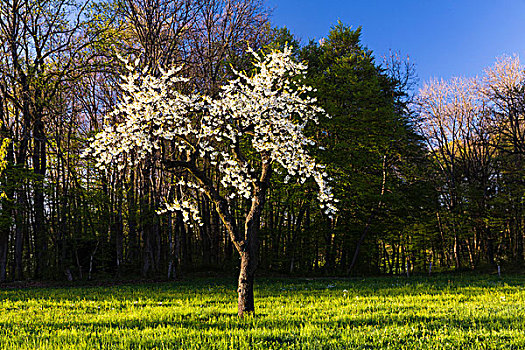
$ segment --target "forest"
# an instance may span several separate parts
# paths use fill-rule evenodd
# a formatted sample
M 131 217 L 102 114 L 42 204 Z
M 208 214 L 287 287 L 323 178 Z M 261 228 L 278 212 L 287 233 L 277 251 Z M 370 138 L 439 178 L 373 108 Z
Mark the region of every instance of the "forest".
M 291 62 L 307 66 L 304 81 L 324 112 L 302 132 L 319 147 L 305 146 L 325 170 L 338 210 L 332 215 L 319 207 L 316 182 L 290 177 L 276 165 L 265 183 L 259 216 L 253 223 L 258 228 L 256 260 L 258 273 L 292 276 L 410 275 L 444 271 L 476 271 L 517 270 L 523 266 L 525 217 L 524 204 L 525 182 L 525 71 L 517 57 L 502 57 L 475 78 L 458 78 L 417 83 L 417 69 L 408 57 L 394 51 L 387 57 L 376 57 L 361 39 L 362 28 L 335 22 L 326 38 L 301 44 L 289 29 L 272 27 L 271 12 L 261 0 L 105 0 L 86 2 L 75 0 L 0 0 L 0 282 L 34 279 L 71 281 L 99 279 L 152 278 L 175 279 L 186 274 L 206 272 L 229 273 L 238 268 L 241 249 L 228 227 L 242 227 L 253 203 L 240 196 L 227 196 L 231 189 L 225 182 L 219 165 L 205 155 L 193 169 L 207 179 L 206 190 L 184 192 L 179 179 L 186 175 L 164 156 L 182 157 L 174 142 L 166 141 L 146 157 L 131 149 L 124 163 L 110 162 L 99 168 L 100 156 L 85 151 L 97 143 L 94 135 L 123 121 L 116 108 L 126 99 L 125 81 L 131 67 L 138 75 L 161 79 L 174 66 L 186 81 L 172 85 L 178 92 L 218 98 L 234 77 L 253 77 L 256 73 L 252 51 L 261 57 L 288 50 Z M 166 201 L 181 200 L 183 194 L 191 197 L 196 215 L 188 217 L 181 209 L 158 214 Z M 230 209 L 227 219 L 217 208 L 221 206 L 208 193 L 215 193 Z M 240 139 L 249 163 L 260 160 Z M 199 116 L 188 114 L 188 126 Z

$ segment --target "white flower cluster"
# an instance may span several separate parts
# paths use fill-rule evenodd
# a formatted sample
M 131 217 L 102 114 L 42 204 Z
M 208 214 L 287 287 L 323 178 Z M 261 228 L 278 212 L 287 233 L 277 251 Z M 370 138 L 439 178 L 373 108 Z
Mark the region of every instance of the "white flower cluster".
M 318 199 L 328 215 L 335 213 L 335 200 L 327 183 L 327 175 L 307 152 L 306 147 L 315 143 L 304 135 L 303 130 L 308 121 L 317 122 L 316 116 L 325 112 L 316 105 L 316 100 L 306 95 L 312 88 L 302 83 L 306 67 L 293 61 L 289 47 L 262 57 L 253 52 L 256 73 L 250 76 L 242 72 L 236 72 L 237 78 L 225 85 L 218 97 L 214 99 L 196 94 L 184 94 L 176 89 L 188 80 L 178 76 L 179 68 L 165 72 L 159 77 L 143 76 L 132 66 L 122 85 L 125 95 L 123 100 L 108 117 L 108 126 L 100 133 L 96 135 L 88 151 L 97 158 L 97 166 L 104 168 L 115 162 L 122 168 L 129 160 L 129 153 L 134 150 L 136 163 L 160 151 L 162 146 L 168 143 L 182 157 L 182 161 L 189 159 L 204 159 L 219 170 L 222 186 L 230 191 L 230 197 L 251 197 L 257 176 L 257 161 L 246 159 L 242 151 L 247 145 L 259 155 L 260 161 L 280 163 L 289 176 L 297 177 L 303 183 L 309 176 L 314 178 L 320 189 Z M 185 200 L 166 205 L 159 213 L 170 211 L 182 211 L 187 221 L 190 217 L 198 220 L 198 210 L 195 201 Z M 123 118 L 122 122 L 113 126 L 111 121 Z M 200 187 L 193 182 L 191 187 Z
M 237 126 L 237 131 L 249 130 L 252 145 L 259 154 L 268 154 L 268 161 L 278 162 L 286 171 L 289 176 L 298 177 L 302 183 L 309 177 L 313 177 L 319 186 L 320 191 L 318 197 L 324 210 L 328 215 L 335 213 L 336 209 L 334 205 L 335 201 L 326 180 L 327 175 L 323 170 L 307 152 L 306 146 L 316 144 L 302 133 L 304 128 L 309 121 L 317 122 L 317 115 L 323 114 L 324 110 L 316 105 L 316 99 L 305 95 L 314 89 L 300 82 L 306 71 L 307 66 L 295 62 L 292 58 L 290 49 L 285 47 L 284 51 L 274 51 L 265 57 L 261 57 L 253 52 L 257 73 L 250 77 L 241 72 L 236 72 L 238 78 L 229 82 L 223 89 L 222 98 L 215 100 L 213 106 L 213 114 L 224 115 Z M 246 175 L 244 183 L 250 180 L 250 172 L 242 171 Z M 235 142 L 235 134 L 228 133 L 230 139 Z
M 199 211 L 193 200 L 179 200 L 175 199 L 170 203 L 165 203 L 163 209 L 157 210 L 157 214 L 161 215 L 168 212 L 173 212 L 177 211 L 182 213 L 184 221 L 189 223 L 190 217 L 200 226 L 204 225 L 199 214 Z

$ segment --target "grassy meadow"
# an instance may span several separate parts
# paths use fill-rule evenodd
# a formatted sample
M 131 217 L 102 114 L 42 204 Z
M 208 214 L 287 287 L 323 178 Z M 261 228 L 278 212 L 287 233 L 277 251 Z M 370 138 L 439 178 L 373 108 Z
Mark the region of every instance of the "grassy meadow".
M 525 349 L 525 277 L 466 276 L 451 275 L 434 277 L 343 279 L 258 279 L 256 287 L 256 316 L 239 319 L 236 315 L 235 279 L 195 279 L 166 283 L 96 287 L 0 289 L 0 349 L 215 349 L 498 349 Z

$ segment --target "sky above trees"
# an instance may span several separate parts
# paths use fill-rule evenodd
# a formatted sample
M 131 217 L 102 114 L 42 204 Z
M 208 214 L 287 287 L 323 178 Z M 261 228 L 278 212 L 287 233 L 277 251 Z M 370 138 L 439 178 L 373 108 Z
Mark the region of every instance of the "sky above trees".
M 525 58 L 525 0 L 504 0 L 496 2 L 489 0 L 446 0 L 438 1 L 420 0 L 401 0 L 397 1 L 379 0 L 362 1 L 350 0 L 267 0 L 268 6 L 274 9 L 272 19 L 273 23 L 278 26 L 285 26 L 305 44 L 311 39 L 319 40 L 327 35 L 330 27 L 339 20 L 355 28 L 363 26 L 362 42 L 372 50 L 378 59 L 392 50 L 408 55 L 415 64 L 420 83 L 427 81 L 433 77 L 447 79 L 454 76 L 474 76 L 481 73 L 485 67 L 492 65 L 497 57 L 516 54 Z

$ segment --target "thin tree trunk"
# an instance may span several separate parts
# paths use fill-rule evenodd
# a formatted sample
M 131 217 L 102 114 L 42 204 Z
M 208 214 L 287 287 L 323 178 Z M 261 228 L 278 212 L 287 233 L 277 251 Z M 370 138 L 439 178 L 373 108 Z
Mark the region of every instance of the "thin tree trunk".
M 288 250 L 290 264 L 289 267 L 289 273 L 293 273 L 295 260 L 295 254 L 297 242 L 297 237 L 298 237 L 302 222 L 309 201 L 307 199 L 301 206 L 293 229 L 291 233 L 292 235 L 289 249 Z
M 519 213 L 516 217 L 516 264 L 520 267 L 523 263 L 523 235 L 522 222 L 523 218 L 521 214 L 521 204 L 518 204 L 520 207 Z
M 47 265 L 47 240 L 44 223 L 44 179 L 46 171 L 46 147 L 43 121 L 42 123 L 40 116 L 34 121 L 34 129 L 33 140 L 34 144 L 33 155 L 33 161 L 34 171 L 37 176 L 34 186 L 34 211 L 35 215 L 34 220 L 34 231 L 36 251 L 36 263 L 35 276 L 39 278 L 43 277 Z
M 9 228 L 6 224 L 0 231 L 0 283 L 5 282 L 7 278 L 7 269 L 8 261 L 7 262 L 8 253 L 7 255 L 8 249 Z
M 167 216 L 168 243 L 169 247 L 168 254 L 168 264 L 167 279 L 176 279 L 176 254 L 175 250 L 176 242 L 176 237 L 174 240 L 173 218 L 170 212 Z
M 92 275 L 94 264 L 94 258 L 96 253 L 98 249 L 99 243 L 100 241 L 97 240 L 96 246 L 90 256 L 89 268 L 88 273 L 88 280 L 90 280 L 92 279 Z
M 474 256 L 472 250 L 473 250 L 472 248 L 469 240 L 466 240 L 467 251 L 469 256 L 469 261 L 471 269 L 473 270 L 475 269 L 475 265 Z
M 121 178 L 122 174 L 117 174 L 117 187 L 116 191 L 117 197 L 116 201 L 117 203 L 117 213 L 115 219 L 115 239 L 116 261 L 116 273 L 117 277 L 120 277 L 122 273 L 123 253 L 124 242 L 123 239 L 124 234 L 123 217 L 123 208 L 122 187 Z
M 139 239 L 137 229 L 137 207 L 135 198 L 135 192 L 137 188 L 135 184 L 135 171 L 132 167 L 129 171 L 129 179 L 127 183 L 126 194 L 127 198 L 127 217 L 129 234 L 128 235 L 128 247 L 126 256 L 126 260 L 134 264 L 138 261 L 140 256 L 139 247 Z M 133 163 L 135 160 L 134 154 L 132 152 L 130 161 Z
M 14 263 L 14 280 L 21 280 L 24 278 L 23 273 L 23 246 L 25 237 L 24 232 L 26 232 L 26 228 L 25 217 L 23 208 L 25 207 L 26 200 L 26 193 L 24 188 L 19 188 L 17 196 L 17 205 L 15 210 L 16 214 L 15 221 L 15 240 Z M 19 186 L 23 186 L 20 183 Z
M 141 203 L 141 225 L 143 248 L 143 253 L 142 276 L 147 277 L 154 262 L 153 257 L 152 236 L 153 232 L 152 221 L 152 217 L 150 207 L 152 201 L 151 196 L 150 176 L 151 172 L 150 162 L 146 161 L 142 170 L 143 179 L 142 180 L 143 183 Z
M 456 270 L 460 270 L 461 268 L 461 262 L 459 254 L 460 250 L 460 244 L 458 236 L 456 231 L 454 227 L 454 245 L 453 250 L 455 262 L 456 267 L 455 265 Z
M 9 238 L 11 231 L 13 211 L 13 207 L 11 201 L 5 198 L 0 199 L 2 208 L 0 215 L 2 225 L 0 225 L 0 283 L 7 281 L 8 252 L 9 248 Z M 6 159 L 8 166 L 14 163 L 14 151 L 13 144 L 12 142 L 8 145 Z M 6 126 L 2 122 L 1 129 L 1 137 L 4 138 L 8 137 L 9 132 Z M 14 192 L 13 186 L 9 186 L 5 191 L 5 195 L 12 200 Z M 8 173 L 4 173 L 4 177 L 2 178 L 2 182 L 7 183 L 11 183 L 15 181 Z M 4 100 L 0 104 L 0 121 L 5 119 Z
M 446 246 L 446 242 L 442 223 L 441 222 L 441 218 L 439 214 L 439 211 L 436 211 L 437 222 L 439 231 L 440 232 L 441 242 L 440 240 L 443 255 L 446 259 L 446 263 L 450 266 L 450 255 L 447 247 Z
M 495 265 L 494 252 L 494 238 L 493 238 L 491 233 L 490 233 L 488 234 L 487 235 L 487 255 L 489 264 L 493 265 L 494 266 Z M 486 227 L 486 229 L 489 233 L 490 232 L 490 228 Z

